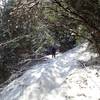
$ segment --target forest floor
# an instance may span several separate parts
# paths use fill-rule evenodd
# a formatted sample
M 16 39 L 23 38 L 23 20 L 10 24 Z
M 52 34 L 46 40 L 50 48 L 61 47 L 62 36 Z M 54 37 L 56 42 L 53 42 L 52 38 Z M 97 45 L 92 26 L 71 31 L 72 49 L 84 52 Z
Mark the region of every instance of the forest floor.
M 0 100 L 100 100 L 100 58 L 97 57 L 97 54 L 89 52 L 90 51 L 86 50 L 88 43 L 86 43 L 79 46 L 62 54 L 58 54 L 55 59 L 50 56 L 46 56 L 46 62 L 41 63 L 31 66 L 23 75 L 18 78 L 17 78 L 14 80 L 4 88 L 0 94 Z

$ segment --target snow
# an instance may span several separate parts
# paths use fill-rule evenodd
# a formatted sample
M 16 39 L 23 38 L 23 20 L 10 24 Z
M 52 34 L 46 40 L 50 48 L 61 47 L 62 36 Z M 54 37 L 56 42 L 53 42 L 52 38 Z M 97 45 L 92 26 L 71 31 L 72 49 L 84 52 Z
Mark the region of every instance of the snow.
M 67 100 L 65 99 L 70 100 L 99 100 L 100 98 L 100 84 L 99 86 L 100 80 L 100 76 L 99 79 L 96 78 L 94 73 L 90 72 L 92 73 L 88 73 L 82 69 L 78 70 L 76 69 L 70 74 L 72 75 L 68 75 L 66 80 L 65 81 L 63 85 L 55 90 L 54 90 L 45 98 L 48 98 L 44 100 L 55 100 L 57 99 L 54 99 L 59 97 L 61 98 L 56 100 Z
M 21 77 L 16 79 L 10 83 L 7 87 L 4 88 L 0 95 L 0 100 L 100 100 L 100 77 L 100 71 L 96 69 L 88 67 L 83 68 L 79 67 L 80 65 L 79 61 L 87 61 L 91 59 L 91 57 L 95 57 L 98 55 L 86 51 L 86 47 L 88 46 L 88 43 L 85 43 L 63 54 L 58 54 L 57 57 L 52 59 L 51 56 L 47 56 L 48 60 L 44 63 L 35 65 L 32 66 L 32 68 L 25 72 Z M 96 66 L 99 68 L 100 66 Z

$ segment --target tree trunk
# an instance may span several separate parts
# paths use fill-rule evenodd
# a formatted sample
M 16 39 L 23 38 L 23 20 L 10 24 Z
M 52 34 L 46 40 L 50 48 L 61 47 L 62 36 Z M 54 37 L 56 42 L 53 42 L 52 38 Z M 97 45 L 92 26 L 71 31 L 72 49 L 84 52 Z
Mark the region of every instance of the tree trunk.
M 91 35 L 94 43 L 97 51 L 100 57 L 100 32 L 95 32 L 97 33 L 91 34 Z

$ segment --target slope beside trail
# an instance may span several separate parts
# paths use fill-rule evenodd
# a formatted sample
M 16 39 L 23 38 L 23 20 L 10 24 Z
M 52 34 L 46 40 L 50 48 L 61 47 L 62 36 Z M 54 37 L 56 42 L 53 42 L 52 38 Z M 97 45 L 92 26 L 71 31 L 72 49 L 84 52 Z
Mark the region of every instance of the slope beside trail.
M 49 58 L 46 62 L 42 64 L 38 64 L 34 66 L 32 66 L 32 68 L 27 71 L 20 77 L 11 82 L 8 86 L 4 88 L 2 92 L 0 94 L 0 100 L 79 100 L 74 98 L 71 98 L 71 99 L 66 96 L 65 96 L 63 92 L 66 91 L 68 88 L 67 86 L 74 87 L 74 81 L 70 82 L 73 84 L 70 85 L 70 83 L 67 85 L 65 89 L 67 89 L 65 90 L 62 89 L 63 85 L 65 85 L 66 81 L 66 79 L 71 73 L 75 73 L 73 74 L 71 75 L 76 75 L 75 78 L 75 83 L 77 79 L 76 77 L 78 77 L 79 80 L 81 80 L 81 75 L 82 73 L 80 75 L 80 71 L 76 70 L 78 68 L 79 64 L 78 60 L 82 60 L 87 61 L 92 57 L 90 56 L 94 56 L 94 54 L 85 51 L 88 44 L 89 43 L 85 43 L 63 54 L 61 54 L 54 59 Z M 75 86 L 75 88 L 75 89 L 80 88 Z M 79 73 L 79 74 L 79 76 L 76 74 L 77 73 Z M 69 79 L 68 83 L 69 82 L 71 81 Z M 82 100 L 86 100 L 84 99 L 79 99 Z M 72 81 L 74 79 L 73 77 Z M 80 97 L 80 96 L 81 95 L 77 96 Z M 90 99 L 85 99 L 88 100 Z M 85 71 L 81 71 L 83 72 Z M 92 100 L 91 98 L 90 100 Z M 96 100 L 95 98 L 94 100 Z M 70 76 L 69 78 L 70 79 Z M 63 91 L 60 91 L 61 90 Z M 59 94 L 61 95 L 58 95 Z

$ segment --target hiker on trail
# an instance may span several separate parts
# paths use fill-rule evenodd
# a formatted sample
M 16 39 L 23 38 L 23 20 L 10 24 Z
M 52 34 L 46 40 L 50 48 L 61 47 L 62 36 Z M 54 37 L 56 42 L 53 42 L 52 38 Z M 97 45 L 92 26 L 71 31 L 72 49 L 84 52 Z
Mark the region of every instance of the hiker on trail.
M 56 48 L 53 46 L 51 49 L 52 58 L 55 58 L 56 54 Z

